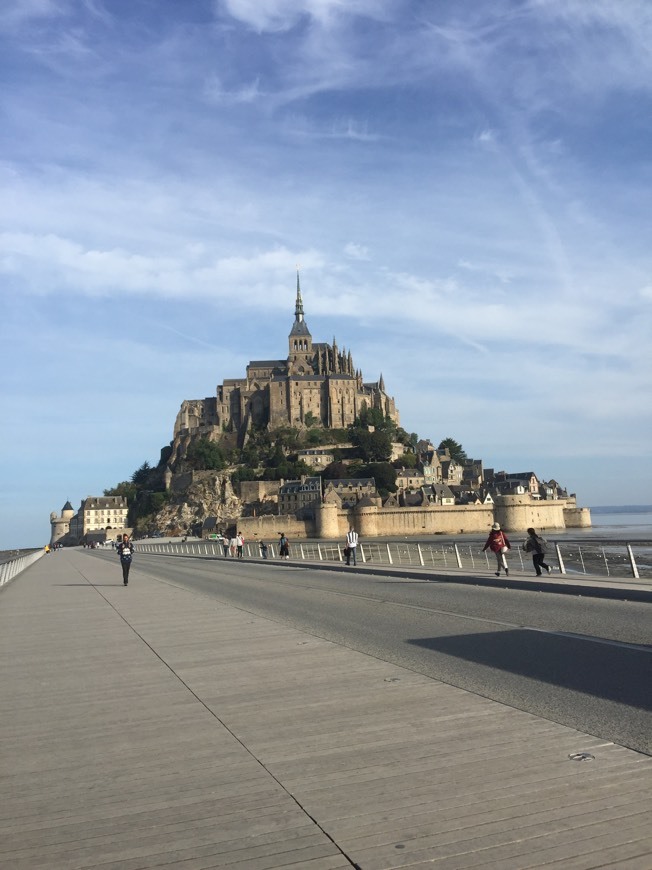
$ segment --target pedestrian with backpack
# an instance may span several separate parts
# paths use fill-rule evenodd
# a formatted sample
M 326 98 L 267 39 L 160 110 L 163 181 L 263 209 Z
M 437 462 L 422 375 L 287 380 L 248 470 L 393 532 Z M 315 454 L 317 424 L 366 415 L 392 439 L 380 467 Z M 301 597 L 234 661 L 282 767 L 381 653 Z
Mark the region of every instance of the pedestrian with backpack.
M 280 536 L 279 543 L 279 556 L 285 559 L 289 559 L 289 542 L 283 531 Z
M 523 546 L 524 551 L 531 553 L 536 576 L 542 576 L 542 569 L 546 570 L 548 574 L 552 574 L 552 568 L 544 561 L 547 548 L 547 543 L 545 539 L 537 534 L 533 528 L 527 528 L 528 537 Z
M 501 529 L 500 525 L 496 521 L 493 525 L 487 540 L 483 548 L 483 552 L 490 548 L 496 557 L 497 565 L 496 576 L 499 577 L 501 566 L 504 570 L 505 576 L 509 576 L 509 572 L 505 554 L 511 549 L 511 545 L 507 537 Z

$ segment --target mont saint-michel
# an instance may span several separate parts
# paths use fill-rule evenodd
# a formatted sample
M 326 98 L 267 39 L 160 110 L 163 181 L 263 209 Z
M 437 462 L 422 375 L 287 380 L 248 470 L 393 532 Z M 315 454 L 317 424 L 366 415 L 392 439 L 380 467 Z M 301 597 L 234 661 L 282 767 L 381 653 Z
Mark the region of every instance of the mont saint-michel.
M 399 417 L 394 400 L 386 394 L 382 374 L 377 382 L 364 382 L 362 372 L 355 368 L 351 352 L 339 348 L 334 337 L 332 344 L 314 342 L 305 319 L 299 279 L 297 274 L 295 317 L 288 339 L 288 355 L 285 359 L 252 361 L 248 364 L 245 378 L 227 379 L 217 388 L 216 396 L 194 401 L 183 402 L 175 423 L 173 461 L 183 452 L 185 446 L 198 432 L 233 431 L 237 434 L 239 447 L 243 445 L 252 427 L 274 429 L 285 427 L 343 429 L 353 424 L 364 407 L 377 409 L 387 418 L 399 424 Z
M 127 481 L 104 491 L 103 496 L 87 496 L 76 513 L 68 501 L 60 514 L 51 513 L 52 540 L 75 544 L 95 534 L 114 537 L 126 527 L 139 536 L 152 533 L 209 535 L 237 528 L 249 537 L 272 538 L 280 527 L 294 538 L 341 537 L 351 525 L 364 537 L 478 533 L 487 531 L 494 521 L 513 531 L 589 526 L 590 510 L 577 507 L 576 498 L 555 480 L 542 481 L 534 470 L 498 470 L 485 467 L 482 459 L 471 458 L 452 437 L 432 440 L 403 430 L 395 398 L 387 392 L 382 373 L 377 380 L 366 381 L 350 350 L 330 342 L 314 341 L 306 319 L 298 273 L 294 317 L 287 340 L 287 354 L 283 358 L 250 361 L 242 378 L 225 378 L 211 397 L 183 401 L 175 422 L 171 444 L 163 449 L 157 467 L 145 463 Z

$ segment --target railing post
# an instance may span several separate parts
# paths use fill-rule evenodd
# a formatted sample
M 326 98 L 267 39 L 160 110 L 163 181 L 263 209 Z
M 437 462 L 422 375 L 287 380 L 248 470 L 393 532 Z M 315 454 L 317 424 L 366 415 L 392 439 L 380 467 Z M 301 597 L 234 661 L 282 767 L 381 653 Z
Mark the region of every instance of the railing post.
M 454 549 L 458 567 L 459 568 L 461 569 L 463 567 L 462 562 L 457 543 L 454 543 Z
M 365 564 L 367 560 L 366 559 L 362 544 L 359 544 L 359 549 L 363 564 Z
M 601 547 L 601 550 L 603 558 L 604 559 L 607 576 L 610 576 L 610 574 L 608 562 L 604 547 Z
M 337 545 L 338 557 L 340 562 L 344 561 L 343 560 L 343 557 L 341 549 L 339 543 Z
M 300 548 L 301 560 L 305 562 L 305 558 L 302 544 L 300 544 Z
M 390 565 L 393 565 L 393 562 L 391 554 L 390 546 L 389 542 L 387 542 L 386 547 L 387 547 L 388 561 Z
M 423 568 L 425 565 L 422 552 L 421 547 L 419 543 L 417 543 L 417 548 L 419 559 L 420 564 Z
M 635 579 L 640 579 L 638 570 L 631 546 L 630 544 L 626 544 L 626 546 L 629 558 L 632 574 Z
M 555 542 L 555 547 L 559 568 L 561 574 L 565 576 L 566 572 L 565 567 L 559 544 Z
M 317 549 L 320 562 L 321 561 L 323 561 L 323 558 L 321 548 L 319 543 L 317 545 Z

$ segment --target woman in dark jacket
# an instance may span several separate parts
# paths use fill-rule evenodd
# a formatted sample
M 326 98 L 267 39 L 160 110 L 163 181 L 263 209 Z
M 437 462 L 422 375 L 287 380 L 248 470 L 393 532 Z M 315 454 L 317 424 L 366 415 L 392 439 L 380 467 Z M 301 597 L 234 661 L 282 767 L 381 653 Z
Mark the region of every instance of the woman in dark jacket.
M 547 547 L 547 543 L 544 538 L 536 534 L 533 528 L 527 529 L 528 537 L 523 546 L 524 551 L 532 553 L 533 564 L 537 577 L 542 575 L 542 568 L 546 570 L 548 574 L 552 574 L 552 568 L 544 560 Z
M 279 556 L 282 558 L 289 559 L 289 543 L 285 533 L 281 533 L 279 541 Z
M 117 547 L 117 552 L 119 556 L 122 568 L 123 576 L 123 585 L 128 585 L 129 572 L 130 570 L 134 548 L 127 533 L 123 534 L 122 542 Z

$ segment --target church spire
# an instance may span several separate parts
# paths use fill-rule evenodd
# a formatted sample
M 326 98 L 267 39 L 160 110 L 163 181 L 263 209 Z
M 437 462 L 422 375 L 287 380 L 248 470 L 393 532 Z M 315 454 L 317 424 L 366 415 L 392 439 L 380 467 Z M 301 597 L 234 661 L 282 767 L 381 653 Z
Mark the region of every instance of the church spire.
M 303 303 L 301 294 L 300 285 L 299 271 L 297 268 L 297 289 L 295 311 L 295 320 L 301 323 L 304 319 L 304 314 Z
M 292 327 L 289 338 L 289 347 L 290 355 L 294 356 L 298 352 L 307 353 L 312 354 L 312 340 L 308 326 L 304 319 L 304 310 L 300 287 L 299 272 L 297 268 L 297 288 L 295 310 L 295 320 Z

